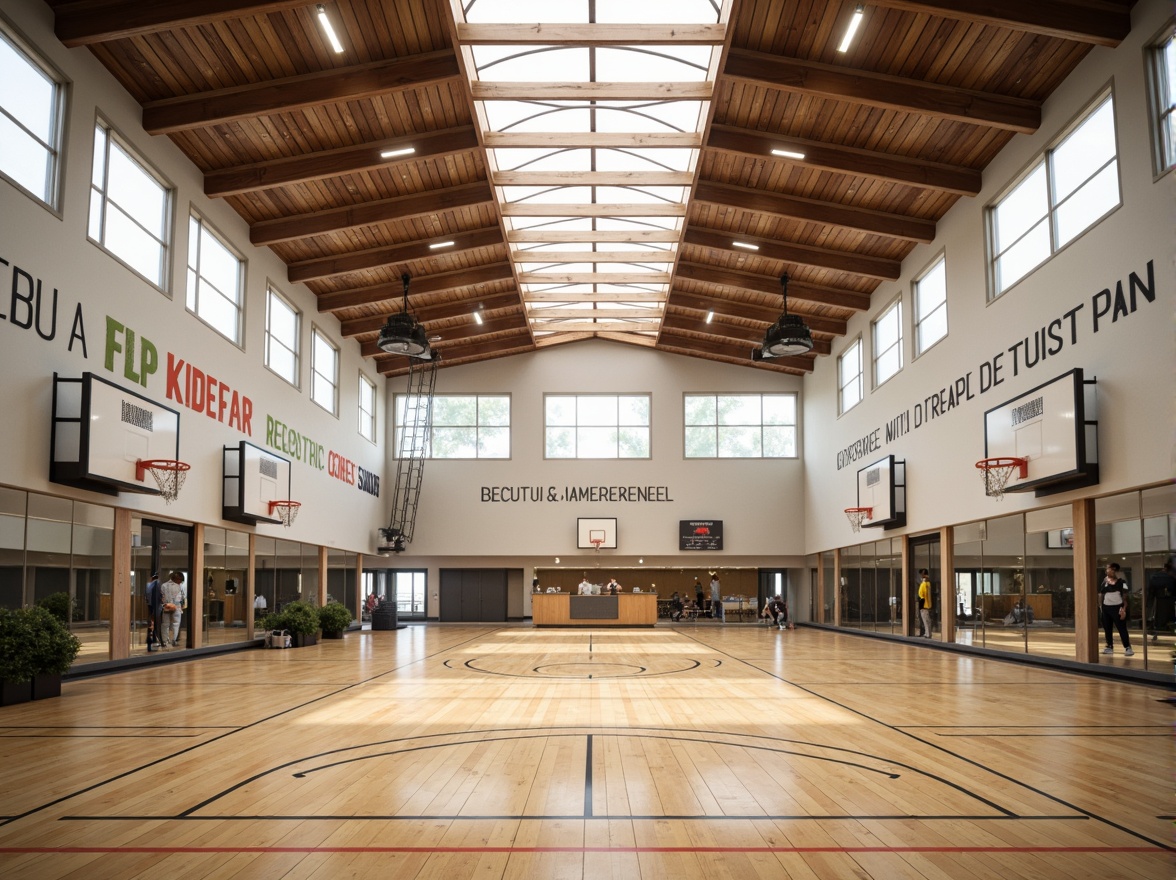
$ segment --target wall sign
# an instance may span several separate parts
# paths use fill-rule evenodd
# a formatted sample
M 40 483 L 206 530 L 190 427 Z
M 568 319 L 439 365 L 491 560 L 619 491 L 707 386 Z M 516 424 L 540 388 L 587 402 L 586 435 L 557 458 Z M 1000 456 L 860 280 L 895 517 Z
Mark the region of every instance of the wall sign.
M 721 551 L 723 547 L 723 521 L 679 521 L 679 551 Z

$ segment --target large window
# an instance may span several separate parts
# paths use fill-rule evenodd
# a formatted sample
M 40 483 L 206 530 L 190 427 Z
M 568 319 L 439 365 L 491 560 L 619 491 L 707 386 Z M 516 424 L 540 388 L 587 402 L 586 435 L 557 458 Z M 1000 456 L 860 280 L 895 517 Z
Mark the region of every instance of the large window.
M 0 27 L 0 173 L 39 200 L 53 208 L 57 208 L 61 145 L 64 113 L 64 89 L 59 79 L 44 63 L 28 52 Z
M 115 132 L 104 121 L 98 120 L 95 132 L 88 235 L 90 239 L 158 288 L 165 290 L 169 255 L 171 216 L 170 189 L 159 176 L 133 155 Z
M 317 328 L 312 333 L 311 399 L 322 408 L 334 414 L 338 412 L 339 351 Z
M 686 394 L 684 400 L 684 449 L 686 458 L 795 458 L 797 454 L 797 398 L 795 394 Z
M 244 261 L 228 247 L 226 243 L 211 230 L 202 218 L 192 214 L 189 227 L 186 307 L 204 322 L 235 344 L 240 344 L 242 320 Z
M 265 343 L 265 365 L 296 388 L 299 384 L 300 334 L 301 315 L 281 294 L 270 287 L 267 292 L 267 301 Z
M 367 376 L 360 372 L 358 378 L 358 432 L 367 440 L 375 442 L 376 438 L 376 386 Z
M 993 292 L 998 296 L 1120 204 L 1120 198 L 1113 98 L 1109 93 L 1097 103 L 1066 136 L 1045 154 L 1012 189 L 988 211 L 992 250 Z
M 844 413 L 856 406 L 863 398 L 862 340 L 859 336 L 838 358 L 839 406 L 839 412 Z
M 922 354 L 947 335 L 948 326 L 946 276 L 946 257 L 940 257 L 929 269 L 916 279 L 914 284 L 915 336 L 916 356 Z
M 883 311 L 872 324 L 874 380 L 875 387 L 882 385 L 901 370 L 903 366 L 902 302 L 900 297 Z
M 1155 160 L 1157 173 L 1162 173 L 1176 167 L 1176 26 L 1169 26 L 1163 36 L 1149 50 L 1149 80 L 1155 141 Z
M 545 457 L 565 459 L 651 458 L 650 412 L 652 407 L 650 395 L 601 395 L 545 395 Z
M 510 457 L 511 435 L 511 399 L 509 395 L 436 395 L 433 399 L 431 429 L 421 452 L 426 457 L 442 459 L 505 459 Z M 417 399 L 408 395 L 396 395 L 396 450 L 402 449 L 404 431 L 413 415 L 406 408 Z

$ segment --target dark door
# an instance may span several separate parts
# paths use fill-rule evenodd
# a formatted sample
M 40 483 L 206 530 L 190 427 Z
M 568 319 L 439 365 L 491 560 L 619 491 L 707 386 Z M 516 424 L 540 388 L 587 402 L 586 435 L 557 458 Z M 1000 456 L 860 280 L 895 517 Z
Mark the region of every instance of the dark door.
M 910 539 L 911 577 L 906 594 L 912 613 L 908 615 L 908 635 L 917 635 L 921 630 L 917 595 L 920 569 L 928 569 L 930 582 L 935 590 L 935 607 L 931 614 L 933 629 L 937 629 L 941 610 L 938 606 L 940 595 L 939 591 L 942 580 L 942 573 L 940 569 L 940 553 L 941 545 L 939 534 Z
M 440 574 L 440 619 L 445 622 L 505 622 L 507 613 L 507 571 L 503 569 L 441 569 Z

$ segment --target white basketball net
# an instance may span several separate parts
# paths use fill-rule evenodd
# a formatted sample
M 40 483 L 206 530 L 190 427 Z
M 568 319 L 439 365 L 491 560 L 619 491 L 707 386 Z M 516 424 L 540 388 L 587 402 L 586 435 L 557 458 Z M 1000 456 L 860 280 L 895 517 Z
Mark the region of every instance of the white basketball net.
M 870 517 L 871 510 L 867 508 L 865 509 L 847 509 L 845 512 L 854 533 L 859 532 L 863 521 Z
M 603 539 L 593 539 L 589 542 L 592 543 L 596 551 L 600 551 L 599 550 L 604 541 Z
M 281 522 L 284 527 L 289 528 L 298 515 L 301 505 L 297 502 L 284 502 L 282 503 L 275 503 L 273 512 Z
M 176 500 L 185 480 L 189 469 L 188 465 L 178 461 L 165 464 L 159 464 L 147 466 L 147 470 L 151 473 L 159 488 L 161 497 L 169 504 Z
M 986 495 L 999 501 L 1003 499 L 1005 488 L 1015 470 L 1020 466 L 1016 463 L 1011 464 L 989 465 L 980 467 L 980 471 L 983 477 Z

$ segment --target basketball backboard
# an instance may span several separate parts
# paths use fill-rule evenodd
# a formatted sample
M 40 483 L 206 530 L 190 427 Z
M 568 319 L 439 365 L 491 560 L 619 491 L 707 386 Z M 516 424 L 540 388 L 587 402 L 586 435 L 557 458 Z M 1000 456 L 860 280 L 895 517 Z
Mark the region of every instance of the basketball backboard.
M 279 518 L 270 508 L 270 502 L 290 499 L 291 485 L 291 466 L 289 460 L 269 452 L 247 441 L 241 441 L 237 446 L 224 446 L 223 507 L 222 515 L 225 519 L 253 524 L 260 522 L 280 522 Z
M 862 522 L 862 527 L 885 527 L 890 528 L 905 525 L 905 461 L 895 459 L 893 455 L 889 455 L 857 471 L 857 507 L 871 508 L 870 516 Z
M 1098 480 L 1097 429 L 1094 382 L 1084 382 L 1082 369 L 1074 369 L 987 411 L 984 418 L 985 437 L 984 458 L 1019 458 L 1028 461 L 1026 477 L 1015 471 L 1005 487 L 1004 492 L 1022 492 L 1032 490 L 1039 496 L 1095 484 Z
M 617 549 L 617 518 L 577 518 L 577 549 Z M 599 540 L 599 545 L 593 542 Z
M 115 495 L 119 489 L 159 495 L 158 486 L 151 480 L 141 481 L 138 476 L 137 462 L 151 460 L 176 460 L 179 456 L 179 412 L 86 371 L 78 380 L 54 376 L 53 425 L 51 437 L 50 481 Z

